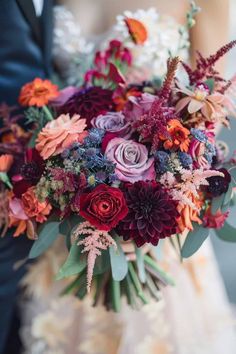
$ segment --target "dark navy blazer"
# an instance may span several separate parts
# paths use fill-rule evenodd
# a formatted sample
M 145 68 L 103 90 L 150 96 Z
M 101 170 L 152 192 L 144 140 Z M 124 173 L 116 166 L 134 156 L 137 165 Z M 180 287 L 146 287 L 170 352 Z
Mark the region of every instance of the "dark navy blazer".
M 0 0 L 0 101 L 12 105 L 16 105 L 20 87 L 25 83 L 30 81 L 36 77 L 45 77 L 49 76 L 51 69 L 52 25 L 52 0 L 44 0 L 44 6 L 41 18 L 36 17 L 33 4 L 31 0 Z M 26 258 L 32 242 L 28 240 L 23 236 L 13 240 L 11 233 L 5 237 L 0 239 L 0 354 L 6 354 L 10 353 L 10 349 L 6 349 L 5 345 L 12 346 L 10 342 L 15 340 L 16 332 L 9 340 L 9 333 L 11 328 L 18 295 L 18 284 L 25 270 L 24 266 L 15 269 L 16 262 L 21 259 Z M 14 354 L 18 353 L 18 349 L 14 349 Z

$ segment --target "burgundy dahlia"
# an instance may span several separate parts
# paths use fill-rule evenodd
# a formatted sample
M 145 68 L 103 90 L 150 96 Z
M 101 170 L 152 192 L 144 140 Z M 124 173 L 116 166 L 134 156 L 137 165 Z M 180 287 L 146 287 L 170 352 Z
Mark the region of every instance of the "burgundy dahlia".
M 224 177 L 218 176 L 209 177 L 207 180 L 209 184 L 207 187 L 207 191 L 212 197 L 216 197 L 224 193 L 226 193 L 229 187 L 229 185 L 231 181 L 231 176 L 228 171 L 224 168 L 222 168 L 217 171 L 224 173 Z
M 157 245 L 160 239 L 171 236 L 177 232 L 177 223 L 176 219 L 178 218 L 179 214 L 177 210 L 177 204 L 160 184 L 154 181 L 148 182 L 140 181 L 133 184 L 126 184 L 124 192 L 129 212 L 125 219 L 120 223 L 119 230 L 125 241 L 126 240 L 133 239 L 138 247 L 140 247 L 146 243 L 150 243 L 154 245 Z
M 112 110 L 114 105 L 112 98 L 112 91 L 107 89 L 103 89 L 100 87 L 92 87 L 87 89 L 81 90 L 77 92 L 71 97 L 69 99 L 60 109 L 60 113 L 65 113 L 65 114 L 69 113 L 71 115 L 76 114 L 80 114 L 84 118 L 86 118 L 89 129 L 91 127 L 90 120 L 102 113 Z

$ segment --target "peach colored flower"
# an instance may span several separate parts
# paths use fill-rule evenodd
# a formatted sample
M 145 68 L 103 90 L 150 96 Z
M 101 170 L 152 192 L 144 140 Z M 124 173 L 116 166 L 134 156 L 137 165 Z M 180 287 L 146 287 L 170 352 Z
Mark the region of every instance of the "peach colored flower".
M 197 209 L 193 209 L 190 205 L 182 204 L 184 203 L 179 203 L 177 209 L 180 214 L 180 218 L 178 220 L 178 224 L 180 232 L 182 232 L 187 229 L 188 230 L 192 231 L 193 227 L 192 222 L 196 222 L 199 224 L 203 223 L 199 217 L 199 211 L 202 206 L 202 202 L 200 198 L 197 198 L 190 192 L 186 194 L 187 198 L 191 200 L 195 205 Z
M 37 238 L 36 237 L 36 226 L 34 222 L 35 221 L 30 220 L 28 216 L 26 214 L 23 208 L 23 205 L 21 200 L 17 198 L 15 198 L 9 193 L 9 227 L 16 227 L 13 237 L 17 237 L 25 233 L 27 234 L 28 238 L 33 239 Z
M 169 150 L 170 149 L 175 149 L 173 150 L 179 149 L 184 152 L 187 152 L 190 141 L 189 137 L 190 131 L 182 125 L 180 121 L 176 119 L 173 119 L 168 122 L 167 130 L 169 134 L 170 138 L 166 140 L 166 137 L 160 137 L 161 140 L 165 140 L 163 145 L 165 149 Z
M 193 91 L 183 86 L 179 86 L 178 91 L 186 95 L 185 97 L 181 98 L 178 102 L 176 106 L 176 111 L 179 112 L 187 106 L 188 114 L 193 114 L 199 112 L 201 112 L 204 117 L 211 121 L 214 120 L 219 120 L 224 123 L 228 125 L 226 118 L 227 112 L 226 108 L 230 103 L 228 98 L 224 95 L 218 92 L 210 94 L 209 89 L 203 84 L 199 84 Z
M 8 154 L 5 154 L 0 156 L 0 173 L 7 173 L 11 167 L 14 159 L 12 155 Z
M 30 187 L 22 196 L 21 200 L 22 202 L 22 206 L 25 213 L 29 218 L 35 218 L 36 221 L 41 223 L 47 220 L 46 216 L 48 216 L 49 215 L 52 208 L 50 204 L 47 202 L 39 202 L 35 194 L 35 187 Z
M 56 98 L 59 94 L 57 86 L 51 83 L 51 81 L 47 80 L 43 80 L 40 78 L 35 78 L 32 82 L 26 83 L 21 89 L 19 97 L 19 103 L 23 106 L 34 106 L 41 107 L 48 104 L 49 101 Z
M 87 131 L 83 131 L 86 127 L 86 119 L 81 119 L 79 115 L 73 115 L 71 119 L 69 114 L 62 114 L 56 119 L 47 123 L 40 133 L 36 142 L 36 148 L 44 160 L 48 159 L 51 156 L 57 155 L 61 153 L 74 142 L 78 142 L 82 143 L 84 139 L 87 135 Z

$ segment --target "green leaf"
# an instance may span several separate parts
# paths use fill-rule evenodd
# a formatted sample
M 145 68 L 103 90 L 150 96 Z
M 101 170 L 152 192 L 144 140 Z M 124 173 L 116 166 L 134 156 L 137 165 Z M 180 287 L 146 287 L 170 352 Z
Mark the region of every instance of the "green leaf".
M 145 271 L 144 260 L 143 255 L 141 249 L 135 246 L 136 260 L 138 271 L 139 277 L 141 282 L 144 283 L 146 282 L 146 275 Z
M 188 234 L 181 250 L 181 254 L 183 258 L 187 258 L 193 255 L 201 246 L 204 241 L 205 241 L 209 234 L 209 229 L 205 228 L 198 224 L 194 223 L 193 228 L 194 226 L 194 230 Z
M 61 234 L 65 235 L 65 236 L 71 233 L 71 231 L 76 225 L 80 224 L 83 220 L 79 215 L 74 214 L 69 217 L 68 217 L 61 222 L 59 229 Z
M 117 249 L 117 251 L 114 246 L 109 247 L 110 260 L 111 264 L 112 276 L 115 281 L 120 281 L 124 279 L 127 274 L 128 270 L 128 263 L 126 259 L 126 257 L 119 242 L 119 237 L 116 237 Z
M 109 270 L 110 268 L 110 260 L 109 251 L 107 250 L 103 250 L 101 256 L 100 256 L 96 258 L 94 270 L 93 275 L 97 275 L 102 274 Z
M 30 251 L 29 256 L 30 259 L 33 259 L 39 256 L 49 248 L 57 238 L 59 235 L 59 224 L 61 224 L 57 221 L 51 221 L 53 222 L 48 222 L 43 225 L 39 230 L 39 234 L 38 238 L 34 243 Z
M 223 205 L 225 206 L 229 204 L 230 204 L 230 202 L 233 196 L 233 187 L 232 183 L 230 183 L 228 189 L 229 190 L 225 193 L 224 198 Z
M 224 228 L 218 229 L 220 230 L 215 230 L 216 235 L 222 240 L 224 241 L 231 242 L 236 242 L 236 228 L 235 228 L 226 222 L 225 223 L 223 227 Z
M 233 167 L 229 168 L 228 172 L 230 173 L 232 179 L 232 183 L 233 187 L 236 187 L 236 167 L 231 168 Z
M 211 208 L 211 212 L 214 216 L 218 210 L 221 209 L 225 198 L 225 194 L 223 194 L 219 196 L 212 199 Z
M 210 78 L 211 79 L 207 79 L 205 82 L 205 83 L 208 87 L 211 93 L 212 93 L 214 89 L 215 81 L 214 79 Z
M 60 269 L 56 277 L 57 280 L 63 279 L 63 278 L 78 274 L 85 269 L 85 268 L 87 264 L 86 256 L 85 255 L 81 253 L 82 247 L 78 246 L 77 244 L 73 244 L 71 247 L 69 254 L 64 264 Z

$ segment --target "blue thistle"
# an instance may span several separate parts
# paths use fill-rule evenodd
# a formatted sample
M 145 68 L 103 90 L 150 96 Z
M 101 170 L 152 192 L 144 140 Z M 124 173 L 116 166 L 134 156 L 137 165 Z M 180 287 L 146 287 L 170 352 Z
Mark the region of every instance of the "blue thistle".
M 163 151 L 157 151 L 154 156 L 155 160 L 155 166 L 158 173 L 162 174 L 168 171 L 169 167 L 170 159 L 169 154 Z
M 189 169 L 193 162 L 192 157 L 188 154 L 184 152 L 178 152 L 178 157 L 181 164 L 183 168 L 188 169 Z
M 92 128 L 89 132 L 89 134 L 84 140 L 84 144 L 82 144 L 86 147 L 97 147 L 101 144 L 103 136 L 104 136 L 104 131 L 100 129 L 96 128 Z
M 195 138 L 201 142 L 206 143 L 207 141 L 208 140 L 206 135 L 202 130 L 194 128 L 191 128 L 190 133 L 191 131 L 191 133 Z

